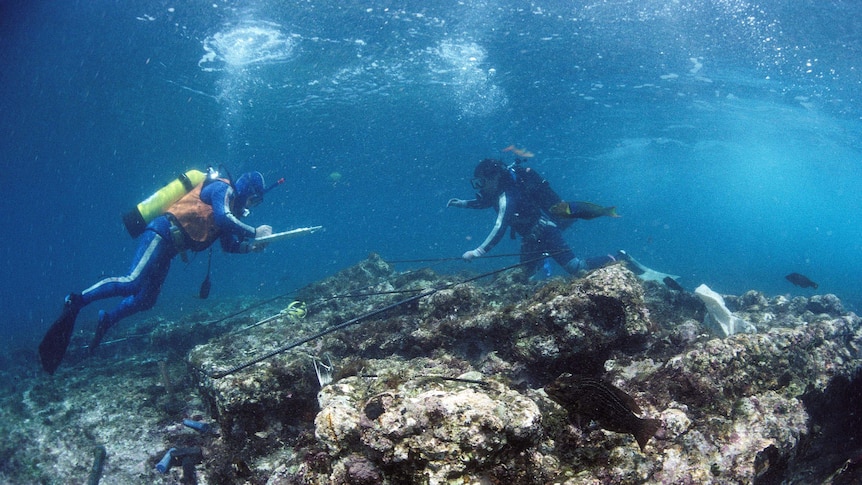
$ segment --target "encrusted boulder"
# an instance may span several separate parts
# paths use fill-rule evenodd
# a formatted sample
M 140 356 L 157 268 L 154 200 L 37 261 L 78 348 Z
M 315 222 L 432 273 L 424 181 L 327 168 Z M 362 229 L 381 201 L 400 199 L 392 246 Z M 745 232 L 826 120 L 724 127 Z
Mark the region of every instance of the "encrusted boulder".
M 611 348 L 637 346 L 649 338 L 653 326 L 643 300 L 643 290 L 636 277 L 621 265 L 614 265 L 591 272 L 585 278 L 547 286 L 526 301 L 491 315 L 481 314 L 460 323 L 466 339 L 483 333 L 471 331 L 479 328 L 495 338 L 495 350 L 505 359 L 518 361 L 536 369 L 550 367 L 555 369 L 576 360 L 584 365 L 579 369 L 566 369 L 589 373 L 593 365 L 598 365 Z
M 609 374 L 619 376 L 625 384 L 640 389 L 660 412 L 666 427 L 666 442 L 657 444 L 664 456 L 663 462 L 651 478 L 660 483 L 750 483 L 763 473 L 768 464 L 756 467 L 757 459 L 767 450 L 791 450 L 800 444 L 809 431 L 809 414 L 801 397 L 806 393 L 824 389 L 833 378 L 850 375 L 860 365 L 862 337 L 859 317 L 846 315 L 838 318 L 819 320 L 795 328 L 776 327 L 759 334 L 741 334 L 726 338 L 712 338 L 691 343 L 687 350 L 661 363 L 648 359 L 621 359 L 605 362 Z M 767 313 L 777 310 L 767 303 L 759 311 Z
M 333 459 L 333 471 L 350 468 L 337 466 L 342 461 L 355 460 L 354 455 L 358 450 L 378 469 L 385 470 L 392 483 L 444 483 L 451 477 L 480 475 L 490 472 L 501 463 L 515 463 L 526 449 L 537 444 L 542 436 L 540 409 L 534 401 L 500 383 L 473 372 L 455 378 L 426 372 L 443 370 L 433 368 L 433 362 L 417 359 L 399 371 L 398 379 L 387 376 L 357 376 L 344 379 L 322 389 L 319 396 L 321 410 L 315 419 L 315 434 Z M 371 364 L 389 366 L 392 362 Z
M 848 375 L 858 366 L 862 341 L 858 316 L 845 316 L 839 318 L 814 322 L 806 326 L 791 328 L 775 327 L 764 333 L 739 335 L 724 339 L 716 338 L 694 344 L 690 349 L 668 360 L 656 376 L 679 400 L 701 407 L 717 406 L 760 391 L 787 388 L 786 392 L 792 396 L 800 395 L 809 384 L 823 389 L 832 377 L 839 374 Z
M 480 303 L 492 290 L 480 290 L 468 284 L 434 294 L 422 307 L 427 320 L 411 334 L 415 345 L 429 350 L 447 348 L 474 362 L 482 361 L 491 354 L 508 362 L 520 362 L 521 366 L 536 369 L 556 368 L 572 360 L 582 361 L 585 371 L 598 365 L 610 349 L 622 346 L 639 346 L 651 336 L 654 328 L 643 300 L 643 289 L 636 277 L 621 265 L 614 265 L 591 272 L 585 278 L 567 281 L 559 280 L 550 283 L 520 302 L 502 307 Z
M 484 284 L 476 279 L 464 284 L 425 270 L 397 275 L 376 256 L 300 292 L 309 303 L 308 317 L 300 321 L 275 320 L 246 335 L 240 332 L 214 340 L 190 353 L 190 361 L 196 369 L 223 369 L 279 347 L 287 341 L 355 320 L 358 324 L 345 327 L 223 379 L 211 379 L 199 372 L 202 393 L 222 426 L 226 455 L 254 465 L 256 479 L 272 485 L 395 483 L 749 483 L 763 476 L 763 462 L 773 458 L 769 473 L 781 474 L 777 461 L 784 461 L 810 431 L 805 395 L 814 399 L 834 378 L 850 376 L 862 361 L 862 333 L 858 316 L 844 313 L 839 301 L 829 296 L 806 298 L 767 297 L 757 292 L 725 297 L 728 306 L 755 324 L 759 333 L 717 338 L 703 325 L 703 305 L 692 295 L 642 282 L 621 265 L 611 265 L 574 280 L 556 279 L 537 284 L 506 273 Z M 603 378 L 630 396 L 642 411 L 640 417 L 661 420 L 662 428 L 642 451 L 631 435 L 602 429 L 598 423 L 581 422 L 545 395 L 541 388 L 564 371 Z M 323 370 L 321 391 L 312 364 L 315 359 Z

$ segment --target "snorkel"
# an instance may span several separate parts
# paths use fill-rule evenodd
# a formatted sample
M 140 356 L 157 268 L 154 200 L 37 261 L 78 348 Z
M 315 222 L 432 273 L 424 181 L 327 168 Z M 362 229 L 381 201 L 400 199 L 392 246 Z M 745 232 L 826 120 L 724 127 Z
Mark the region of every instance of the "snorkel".
M 264 189 L 263 194 L 265 194 L 277 187 L 285 182 L 285 179 L 286 178 L 282 177 L 273 183 L 268 187 Z
M 248 216 L 248 210 L 257 206 L 263 202 L 265 194 L 285 182 L 285 177 L 280 178 L 275 182 L 269 186 L 265 186 L 264 177 L 260 172 L 255 171 L 246 173 L 239 177 L 233 186 L 237 196 L 237 201 L 240 207 L 244 209 L 244 216 Z
M 275 182 L 269 186 L 263 189 L 262 191 L 249 196 L 248 201 L 245 208 L 254 207 L 260 204 L 264 200 L 264 195 L 273 189 L 284 183 L 285 180 L 283 176 Z

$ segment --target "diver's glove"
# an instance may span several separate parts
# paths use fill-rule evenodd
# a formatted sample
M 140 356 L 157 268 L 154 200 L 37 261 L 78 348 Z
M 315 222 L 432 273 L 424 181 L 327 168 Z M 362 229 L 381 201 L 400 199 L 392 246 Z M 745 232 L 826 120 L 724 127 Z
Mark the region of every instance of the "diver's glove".
M 255 228 L 255 239 L 264 237 L 268 236 L 272 234 L 272 227 L 268 225 L 262 225 Z M 259 243 L 249 242 L 247 248 L 247 252 L 262 252 L 265 248 L 267 244 L 265 243 Z
M 240 243 L 240 246 L 238 252 L 242 254 L 245 254 L 253 252 L 258 253 L 263 252 L 267 244 L 265 243 L 254 243 L 253 240 L 247 240 Z
M 480 247 L 473 250 L 468 251 L 463 254 L 461 258 L 468 262 L 469 262 L 476 258 L 483 256 L 487 252 Z
M 262 225 L 255 228 L 255 233 L 254 237 L 257 238 L 255 239 L 271 235 L 272 233 L 272 227 L 269 225 Z
M 447 203 L 447 207 L 466 208 L 467 206 L 468 201 L 456 198 L 451 198 Z

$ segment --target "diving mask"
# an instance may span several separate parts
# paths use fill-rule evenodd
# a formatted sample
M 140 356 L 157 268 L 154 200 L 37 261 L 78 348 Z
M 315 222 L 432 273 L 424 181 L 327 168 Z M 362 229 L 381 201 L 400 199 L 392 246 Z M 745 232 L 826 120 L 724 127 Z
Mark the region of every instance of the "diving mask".
M 261 204 L 263 200 L 263 194 L 256 193 L 249 196 L 246 201 L 245 206 L 247 208 L 253 208 Z

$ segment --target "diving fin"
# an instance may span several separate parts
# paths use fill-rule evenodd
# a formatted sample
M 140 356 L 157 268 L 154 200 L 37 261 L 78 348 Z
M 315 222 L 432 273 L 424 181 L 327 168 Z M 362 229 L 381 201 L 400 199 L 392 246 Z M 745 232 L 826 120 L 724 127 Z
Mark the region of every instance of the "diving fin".
M 627 263 L 627 267 L 642 281 L 652 281 L 661 283 L 670 288 L 679 291 L 684 291 L 684 288 L 676 281 L 681 277 L 677 275 L 673 275 L 654 270 L 637 261 L 624 250 L 618 250 L 618 259 Z
M 43 368 L 47 373 L 52 375 L 59 366 L 62 361 L 68 347 L 77 316 L 81 307 L 76 300 L 80 299 L 80 295 L 73 295 L 68 297 L 64 305 L 63 311 L 60 316 L 52 325 L 46 333 L 39 347 L 40 360 Z

